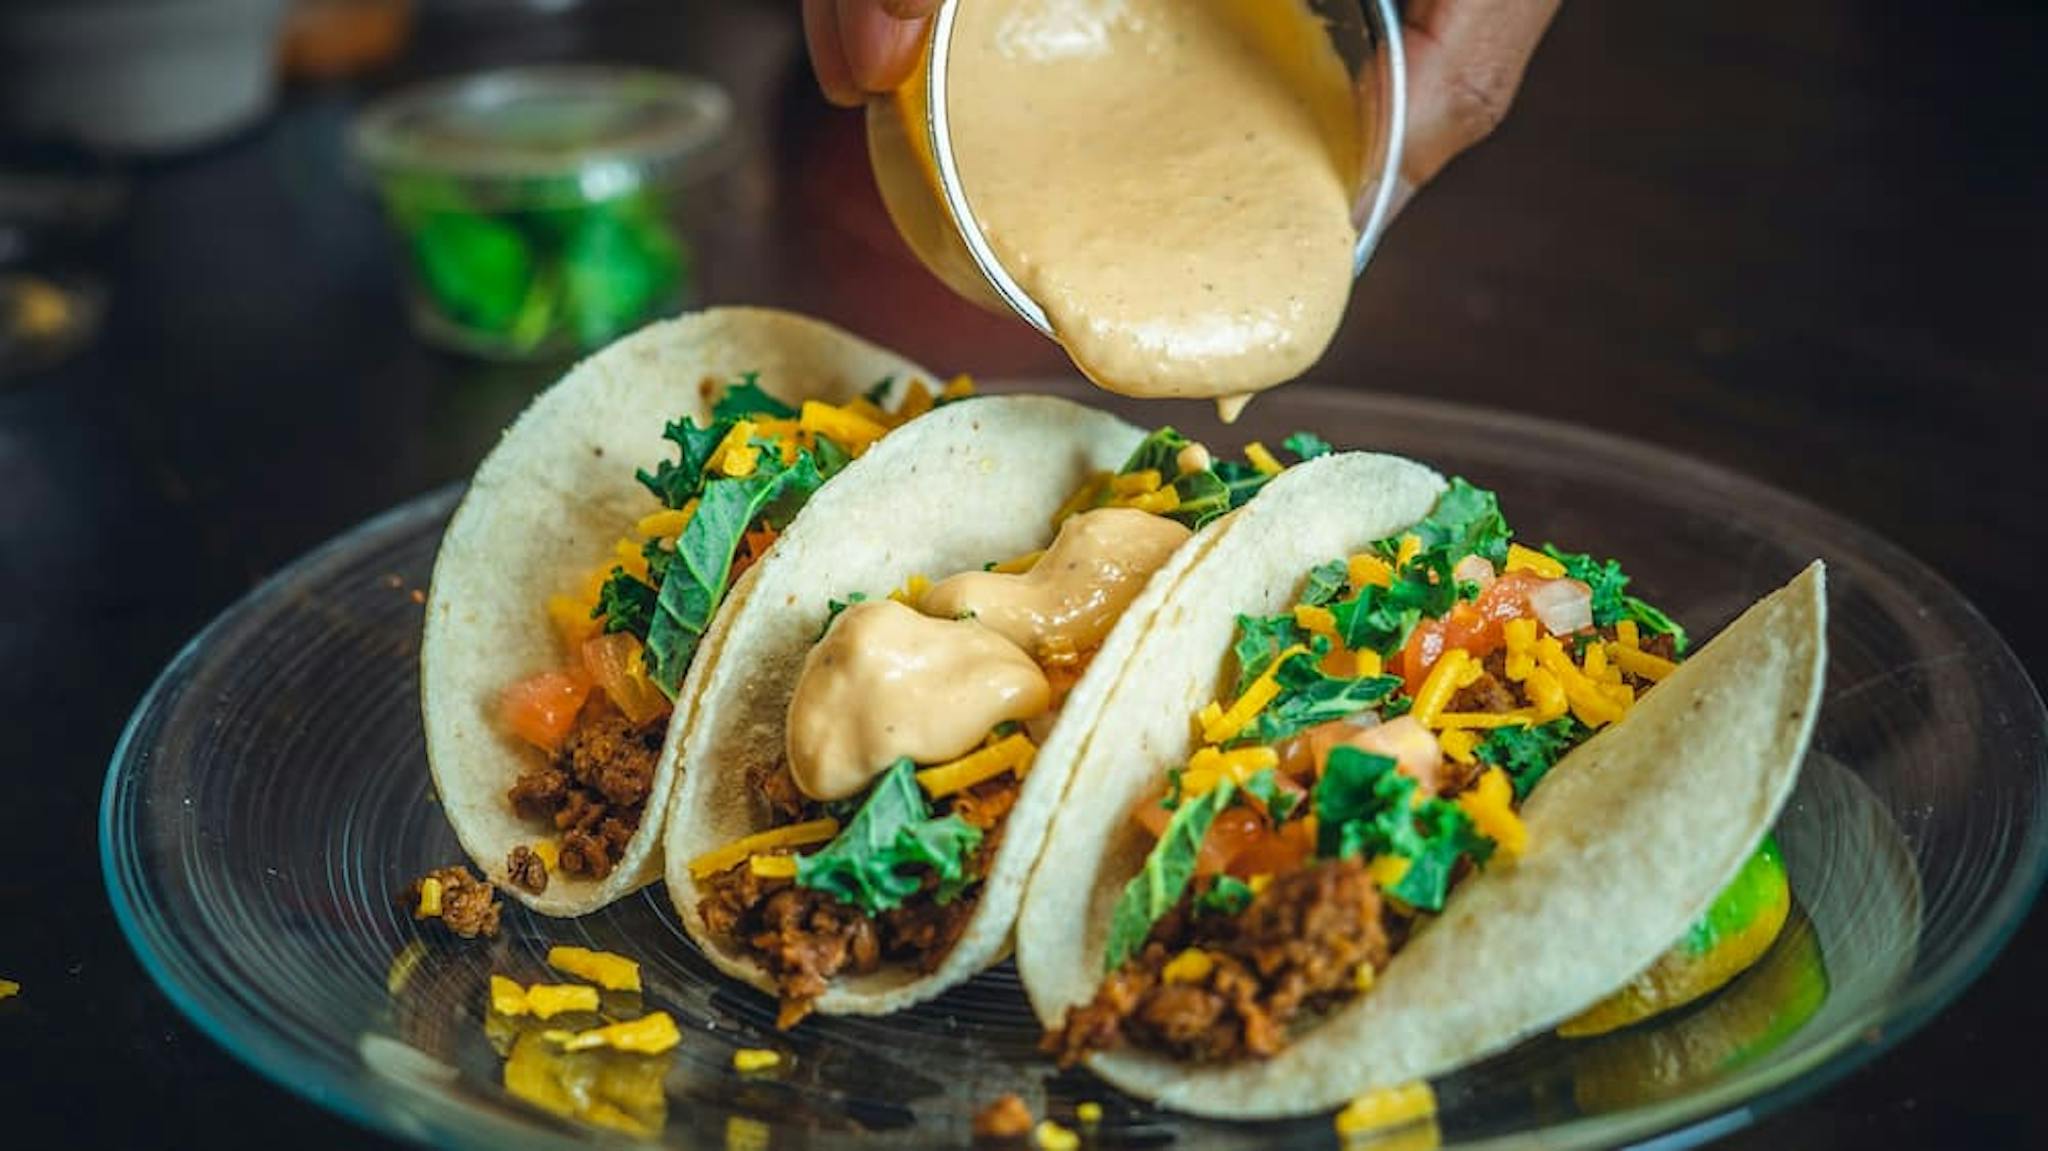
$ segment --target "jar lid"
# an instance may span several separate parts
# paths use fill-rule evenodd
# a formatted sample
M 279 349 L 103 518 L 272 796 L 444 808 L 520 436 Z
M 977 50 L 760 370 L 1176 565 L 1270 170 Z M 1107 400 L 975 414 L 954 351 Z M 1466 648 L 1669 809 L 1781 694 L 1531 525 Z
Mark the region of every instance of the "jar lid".
M 732 102 L 722 87 L 702 79 L 646 69 L 609 66 L 540 66 L 503 69 L 405 88 L 370 105 L 354 126 L 354 153 L 373 171 L 403 171 L 517 180 L 569 177 L 624 187 L 651 180 L 699 176 L 722 159 L 733 120 Z

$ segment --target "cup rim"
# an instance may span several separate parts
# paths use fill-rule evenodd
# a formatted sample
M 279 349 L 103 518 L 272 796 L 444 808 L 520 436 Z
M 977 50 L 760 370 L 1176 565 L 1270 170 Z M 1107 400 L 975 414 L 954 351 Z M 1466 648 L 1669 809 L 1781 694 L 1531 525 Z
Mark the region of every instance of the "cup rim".
M 967 252 L 981 274 L 1005 305 L 1045 336 L 1055 336 L 1043 307 L 1026 292 L 999 259 L 971 209 L 953 150 L 947 90 L 953 32 L 958 16 L 959 0 L 943 0 L 934 14 L 926 50 L 925 101 L 926 127 L 939 195 Z M 1377 39 L 1375 56 L 1380 73 L 1380 138 L 1384 141 L 1376 171 L 1363 173 L 1353 204 L 1367 204 L 1353 252 L 1353 278 L 1361 274 L 1398 208 L 1407 118 L 1407 69 L 1397 0 L 1358 0 L 1369 32 Z

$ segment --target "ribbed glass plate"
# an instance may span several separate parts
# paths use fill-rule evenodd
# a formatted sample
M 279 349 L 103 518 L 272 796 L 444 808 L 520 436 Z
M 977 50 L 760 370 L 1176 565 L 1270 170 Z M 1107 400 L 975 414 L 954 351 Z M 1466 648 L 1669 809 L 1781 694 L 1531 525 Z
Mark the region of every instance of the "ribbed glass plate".
M 1038 1032 L 1008 965 L 933 1003 L 886 1019 L 815 1019 L 780 1035 L 767 999 L 721 980 L 677 929 L 659 887 L 578 921 L 547 921 L 508 905 L 502 938 L 486 944 L 421 938 L 398 901 L 411 878 L 461 857 L 432 794 L 422 747 L 416 673 L 423 584 L 457 491 L 439 491 L 368 522 L 279 573 L 190 642 L 141 703 L 113 759 L 102 807 L 102 853 L 109 890 L 124 929 L 153 977 L 196 1023 L 238 1057 L 307 1099 L 403 1137 L 495 1151 L 622 1139 L 509 1098 L 482 1016 L 489 973 L 539 979 L 547 945 L 563 941 L 635 955 L 645 964 L 649 1003 L 674 1013 L 686 1038 L 667 1063 L 636 1068 L 663 1087 L 636 1112 L 662 1142 L 685 1147 L 820 1147 L 966 1143 L 974 1109 L 1007 1090 L 1070 1127 L 1080 1100 L 1103 1104 L 1095 1147 L 1326 1146 L 1336 1139 L 1328 1117 L 1259 1126 L 1188 1121 L 1124 1099 L 1082 1072 L 1058 1073 L 1033 1052 Z M 1761 965 L 1698 1010 L 1596 1041 L 1537 1040 L 1436 1083 L 1443 1146 L 1583 1147 L 1670 1136 L 1667 1146 L 1703 1141 L 1831 1081 L 1918 1027 L 1981 970 L 2026 912 L 2043 874 L 2048 770 L 2042 703 L 2012 653 L 1974 610 L 1926 568 L 1867 532 L 1753 481 L 1625 441 L 1500 414 L 1293 387 L 1261 401 L 1218 445 L 1307 427 L 1340 444 L 1405 452 L 1494 488 L 1523 533 L 1622 558 L 1643 594 L 1707 634 L 1818 555 L 1831 565 L 1831 668 L 1815 749 L 1779 830 L 1801 915 Z M 739 1047 L 772 1047 L 786 1056 L 778 1071 L 743 1077 L 730 1064 Z M 1395 1144 L 1426 1145 L 1430 1132 L 1407 1131 Z

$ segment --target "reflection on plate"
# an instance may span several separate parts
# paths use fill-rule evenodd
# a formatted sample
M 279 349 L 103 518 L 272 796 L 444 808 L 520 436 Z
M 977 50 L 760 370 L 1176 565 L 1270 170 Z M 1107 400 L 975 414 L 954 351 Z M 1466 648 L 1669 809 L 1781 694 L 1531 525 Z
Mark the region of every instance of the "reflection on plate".
M 426 941 L 397 903 L 410 879 L 461 854 L 431 795 L 421 745 L 415 671 L 422 585 L 456 493 L 442 491 L 372 521 L 279 575 L 195 639 L 141 704 L 115 757 L 103 805 L 103 859 L 116 912 L 152 975 L 201 1027 L 239 1057 L 304 1096 L 400 1136 L 480 1149 L 570 1146 L 622 1129 L 678 1146 L 826 1147 L 965 1143 L 975 1108 L 1006 1091 L 1071 1128 L 1080 1101 L 1103 1105 L 1095 1146 L 1327 1146 L 1329 1119 L 1251 1126 L 1185 1120 L 1122 1099 L 1083 1072 L 1057 1073 L 1033 1051 L 1038 1032 L 1007 964 L 938 1000 L 887 1019 L 813 1019 L 788 1035 L 773 1030 L 773 1003 L 718 976 L 681 935 L 658 888 L 578 921 L 549 921 L 508 906 L 503 936 L 490 942 Z M 1220 444 L 1308 427 L 1340 444 L 1406 452 L 1498 490 L 1526 530 L 1626 558 L 1644 592 L 1706 634 L 1817 554 L 1830 562 L 1831 678 L 1812 757 L 1779 831 L 1800 915 L 1759 967 L 1695 1008 L 1589 1042 L 1542 1037 L 1437 1083 L 1441 1144 L 1588 1147 L 1679 1129 L 1701 1138 L 1784 1103 L 1866 1059 L 1925 1020 L 1978 972 L 2024 914 L 2041 877 L 2048 824 L 2048 754 L 2041 704 L 2008 649 L 1946 585 L 1881 540 L 1757 484 L 1635 445 L 1541 423 L 1440 406 L 1294 388 L 1264 400 L 1228 435 L 1179 410 L 1172 418 Z M 646 1007 L 672 1013 L 685 1042 L 664 1060 L 522 1058 L 520 1029 L 485 1013 L 489 974 L 537 980 L 556 942 L 620 952 L 642 959 Z M 731 1064 L 738 1048 L 771 1048 L 783 1056 L 774 1070 L 743 1076 Z

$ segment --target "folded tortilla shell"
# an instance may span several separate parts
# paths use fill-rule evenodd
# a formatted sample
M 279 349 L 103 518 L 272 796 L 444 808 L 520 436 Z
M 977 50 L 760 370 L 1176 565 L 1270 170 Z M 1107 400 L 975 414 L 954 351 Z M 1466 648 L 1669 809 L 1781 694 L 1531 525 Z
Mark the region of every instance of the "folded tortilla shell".
M 814 498 L 800 521 L 778 543 L 785 561 L 762 571 L 751 596 L 731 615 L 727 641 L 699 703 L 699 721 L 680 743 L 682 778 L 668 822 L 665 878 L 686 930 L 720 969 L 773 995 L 775 981 L 755 960 L 709 932 L 697 906 L 703 895 L 688 869 L 690 859 L 767 827 L 748 786 L 750 771 L 770 769 L 783 754 L 785 716 L 805 656 L 825 627 L 829 601 L 856 592 L 883 595 L 917 573 L 935 579 L 1043 548 L 1054 534 L 1053 514 L 1091 474 L 1117 470 L 1142 438 L 1141 431 L 1104 413 L 1047 396 L 987 397 L 943 408 L 885 439 Z M 825 1014 L 881 1014 L 932 997 L 1001 959 L 1025 882 L 1091 720 L 1147 622 L 1189 563 L 1223 531 L 1220 520 L 1185 544 L 1125 612 L 1069 695 L 1025 778 L 975 911 L 962 936 L 935 971 L 927 975 L 899 966 L 839 978 L 813 1006 Z
M 1116 1087 L 1182 1111 L 1234 1119 L 1295 1115 L 1333 1108 L 1368 1089 L 1436 1076 L 1496 1052 L 1583 1010 L 1648 967 L 1709 906 L 1771 826 L 1797 775 L 1817 710 L 1824 669 L 1824 572 L 1819 562 L 1756 605 L 1638 702 L 1625 720 L 1586 742 L 1557 765 L 1522 810 L 1530 845 L 1519 861 L 1485 869 L 1453 892 L 1442 915 L 1418 931 L 1366 994 L 1313 1023 L 1274 1059 L 1198 1066 L 1129 1047 L 1097 1055 L 1089 1064 Z M 1074 777 L 1087 782 L 1063 805 L 1019 917 L 1017 963 L 1035 1010 L 1048 1028 L 1093 996 L 1100 981 L 1113 905 L 1151 846 L 1128 812 L 1194 750 L 1188 716 L 1217 695 L 1237 613 L 1270 614 L 1291 605 L 1308 568 L 1396 533 L 1431 510 L 1435 488 L 1373 475 L 1371 458 L 1339 454 L 1296 467 L 1273 483 L 1180 581 L 1169 614 L 1145 635 L 1102 711 Z
M 496 716 L 499 693 L 518 680 L 573 662 L 544 613 L 548 597 L 571 590 L 657 503 L 634 476 L 675 452 L 661 434 L 667 423 L 687 416 L 706 423 L 716 387 L 757 371 L 761 388 L 792 404 L 807 398 L 843 403 L 888 377 L 900 388 L 931 375 L 906 360 L 818 321 L 774 310 L 727 308 L 695 313 L 646 327 L 586 359 L 531 404 L 482 463 L 444 536 L 432 577 L 421 656 L 421 688 L 427 752 L 442 806 L 464 849 L 490 881 L 543 914 L 572 917 L 595 910 L 658 877 L 661 822 L 674 781 L 673 757 L 663 754 L 640 827 L 603 881 L 552 873 L 545 893 L 536 896 L 508 882 L 506 858 L 513 847 L 554 837 L 554 830 L 515 815 L 505 794 L 537 753 L 503 730 Z M 690 721 L 701 676 L 721 643 L 715 620 L 676 699 L 667 737 L 671 745 Z M 774 549 L 728 592 L 721 618 L 743 600 L 754 574 L 773 562 Z

